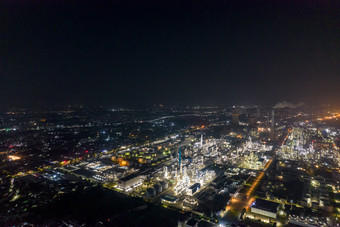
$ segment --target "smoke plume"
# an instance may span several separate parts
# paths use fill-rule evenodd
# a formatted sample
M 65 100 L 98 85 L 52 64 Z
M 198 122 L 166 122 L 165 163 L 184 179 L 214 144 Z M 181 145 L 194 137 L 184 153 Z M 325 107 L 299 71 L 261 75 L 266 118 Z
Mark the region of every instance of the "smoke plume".
M 305 104 L 302 102 L 298 102 L 300 103 L 295 104 L 285 101 L 281 102 L 280 102 L 276 104 L 273 108 L 277 109 L 278 108 L 292 108 L 292 109 L 303 106 Z

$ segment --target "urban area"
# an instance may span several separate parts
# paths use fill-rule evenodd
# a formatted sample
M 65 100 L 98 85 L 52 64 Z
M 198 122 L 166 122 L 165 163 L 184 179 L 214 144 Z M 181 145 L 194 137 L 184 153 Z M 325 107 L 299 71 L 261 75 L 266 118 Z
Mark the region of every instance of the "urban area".
M 0 225 L 7 226 L 177 226 L 185 227 L 219 226 L 340 226 L 340 111 L 329 106 L 309 107 L 302 105 L 292 105 L 284 102 L 270 107 L 251 106 L 209 107 L 199 106 L 171 106 L 155 105 L 149 108 L 127 108 L 87 107 L 80 105 L 53 107 L 39 110 L 13 109 L 0 113 Z

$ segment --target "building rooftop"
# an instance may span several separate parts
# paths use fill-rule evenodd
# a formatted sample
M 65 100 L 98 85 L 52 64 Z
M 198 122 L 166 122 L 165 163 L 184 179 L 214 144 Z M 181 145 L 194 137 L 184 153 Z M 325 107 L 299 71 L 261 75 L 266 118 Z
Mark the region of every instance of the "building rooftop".
M 271 212 L 276 213 L 278 209 L 279 203 L 277 203 L 261 199 L 256 199 L 251 206 L 251 207 L 267 211 Z
M 196 183 L 192 185 L 192 187 L 191 185 L 189 189 L 193 189 L 199 187 L 200 187 L 200 183 Z
M 162 196 L 161 199 L 169 202 L 173 202 L 172 203 L 178 200 L 179 198 L 175 196 L 167 194 L 166 194 Z

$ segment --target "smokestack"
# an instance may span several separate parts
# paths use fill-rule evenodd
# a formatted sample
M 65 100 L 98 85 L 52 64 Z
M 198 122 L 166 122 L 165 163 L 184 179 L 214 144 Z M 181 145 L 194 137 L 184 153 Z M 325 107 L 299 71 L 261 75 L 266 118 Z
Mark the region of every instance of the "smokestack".
M 270 111 L 268 109 L 267 116 L 267 123 L 270 123 L 271 116 L 270 115 Z
M 271 121 L 271 130 L 270 134 L 271 140 L 274 140 L 275 138 L 275 111 L 273 108 L 272 112 Z
M 272 113 L 272 117 L 271 124 L 273 131 L 275 127 L 275 111 L 273 108 Z

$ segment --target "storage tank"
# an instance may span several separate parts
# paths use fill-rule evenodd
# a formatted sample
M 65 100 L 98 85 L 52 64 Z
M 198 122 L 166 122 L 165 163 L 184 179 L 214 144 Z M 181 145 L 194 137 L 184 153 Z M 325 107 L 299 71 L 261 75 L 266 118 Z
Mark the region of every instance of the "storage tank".
M 146 196 L 149 198 L 151 198 L 155 196 L 156 194 L 156 190 L 153 188 L 147 188 L 146 192 Z
M 161 185 L 159 184 L 155 184 L 154 186 L 154 190 L 155 189 L 157 194 L 162 192 L 162 190 L 163 190 Z
M 167 181 L 163 181 L 161 182 L 160 183 L 161 187 L 162 185 L 163 190 L 167 189 L 168 187 L 168 182 Z

